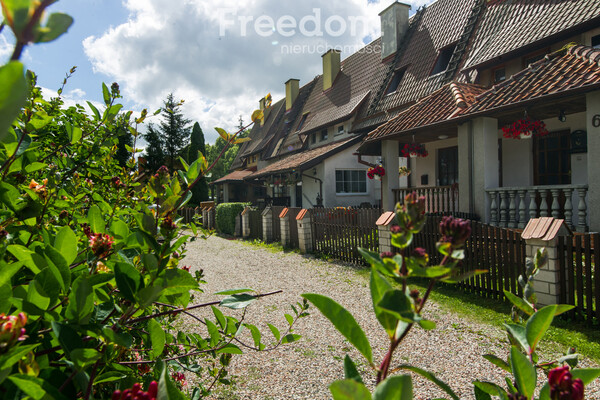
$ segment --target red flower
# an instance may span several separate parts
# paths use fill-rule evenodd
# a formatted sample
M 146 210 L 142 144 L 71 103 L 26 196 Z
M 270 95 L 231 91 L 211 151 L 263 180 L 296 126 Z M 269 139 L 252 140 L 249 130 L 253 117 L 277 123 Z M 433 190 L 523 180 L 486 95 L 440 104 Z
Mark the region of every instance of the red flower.
M 456 219 L 451 216 L 444 216 L 440 225 L 440 232 L 442 235 L 440 242 L 450 243 L 456 247 L 461 247 L 465 242 L 471 233 L 471 227 L 469 221 L 460 219 Z
M 120 390 L 116 390 L 113 394 L 111 400 L 156 400 L 158 392 L 158 385 L 156 381 L 152 381 L 150 384 L 147 392 L 142 391 L 140 383 L 135 383 L 131 389 L 127 389 L 122 392 Z
M 404 147 L 401 151 L 401 156 L 404 157 L 416 156 L 417 157 L 424 157 L 428 156 L 428 153 L 423 144 L 417 143 L 409 143 L 404 145 Z
M 15 344 L 19 341 L 24 341 L 27 337 L 25 334 L 25 326 L 27 322 L 27 315 L 22 312 L 15 316 L 7 316 L 3 313 L 0 314 L 0 353 L 3 353 L 7 351 Z
M 550 389 L 550 398 L 553 400 L 584 400 L 584 387 L 583 382 L 580 378 L 573 380 L 568 366 L 556 368 L 549 372 L 548 378 Z
M 94 255 L 100 258 L 106 257 L 110 251 L 115 240 L 110 236 L 106 234 L 98 233 L 91 233 L 89 236 L 89 245 Z

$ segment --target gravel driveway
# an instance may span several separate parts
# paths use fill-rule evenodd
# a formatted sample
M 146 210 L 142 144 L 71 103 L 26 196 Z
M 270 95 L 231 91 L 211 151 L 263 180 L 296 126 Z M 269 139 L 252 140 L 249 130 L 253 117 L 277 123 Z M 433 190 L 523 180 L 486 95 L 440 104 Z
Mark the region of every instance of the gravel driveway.
M 291 312 L 289 305 L 301 300 L 300 294 L 310 292 L 328 295 L 348 309 L 355 317 L 366 333 L 373 347 L 374 359 L 380 362 L 388 345 L 387 337 L 373 314 L 368 286 L 368 279 L 355 273 L 354 267 L 326 262 L 294 253 L 274 252 L 268 249 L 214 236 L 205 241 L 200 240 L 190 245 L 184 264 L 204 270 L 206 279 L 205 294 L 195 297 L 203 302 L 219 298 L 210 294 L 220 290 L 242 287 L 249 287 L 263 293 L 281 289 L 283 293 L 261 299 L 248 309 L 246 321 L 257 325 L 267 340 L 271 338 L 266 322 L 282 328 L 287 326 L 283 313 Z M 297 322 L 295 333 L 303 335 L 300 341 L 269 352 L 250 352 L 235 357 L 229 372 L 236 377 L 234 388 L 215 395 L 214 399 L 330 399 L 328 385 L 335 380 L 343 378 L 343 358 L 347 352 L 364 372 L 367 367 L 358 353 L 315 308 L 310 308 L 311 315 Z M 430 301 L 426 307 L 426 317 L 436 322 L 437 328 L 431 332 L 414 328 L 395 355 L 393 366 L 408 362 L 432 372 L 452 387 L 461 398 L 474 399 L 471 381 L 475 379 L 493 381 L 505 387 L 503 372 L 482 358 L 482 354 L 492 353 L 505 359 L 509 347 L 504 332 L 497 328 L 465 320 L 439 307 Z M 429 399 L 446 396 L 431 383 L 417 377 L 413 380 L 415 399 Z M 600 398 L 597 382 L 592 395 L 590 388 L 586 388 L 586 398 Z M 372 374 L 363 375 L 369 385 L 373 384 Z

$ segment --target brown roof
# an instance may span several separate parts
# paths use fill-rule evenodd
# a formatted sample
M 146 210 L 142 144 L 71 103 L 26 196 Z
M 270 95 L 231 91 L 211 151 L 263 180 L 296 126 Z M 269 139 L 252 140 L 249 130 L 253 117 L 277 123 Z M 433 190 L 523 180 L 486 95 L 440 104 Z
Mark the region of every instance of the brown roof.
M 499 57 L 518 50 L 530 45 L 539 47 L 539 43 L 545 39 L 555 42 L 566 39 L 573 34 L 572 29 L 586 22 L 592 27 L 598 26 L 600 15 L 600 0 L 513 0 L 505 1 L 488 2 L 478 28 L 475 33 L 467 55 L 464 69 L 470 69 Z
M 563 96 L 572 91 L 582 90 L 587 91 L 592 90 L 600 85 L 600 50 L 585 46 L 578 45 L 556 52 L 533 64 L 483 93 L 476 98 L 476 102 L 464 111 L 464 115 L 497 109 L 501 107 L 524 103 L 547 96 L 556 95 Z
M 482 87 L 477 85 L 453 82 L 420 100 L 415 104 L 399 114 L 398 116 L 371 132 L 364 142 L 377 141 L 395 134 L 427 126 L 434 123 L 451 119 L 460 114 L 462 111 L 475 102 L 475 97 L 486 90 Z
M 522 238 L 526 240 L 531 239 L 537 239 L 545 241 L 550 241 L 554 239 L 558 236 L 572 236 L 573 234 L 571 230 L 565 222 L 564 219 L 555 219 L 551 217 L 543 217 L 530 220 L 522 233 Z
M 358 142 L 361 136 L 355 136 L 348 139 L 327 144 L 323 146 L 291 155 L 264 168 L 250 175 L 247 179 L 257 178 L 278 173 L 288 172 L 294 170 L 306 170 L 318 164 L 324 159 Z
M 244 170 L 240 171 L 235 171 L 211 183 L 214 184 L 230 182 L 243 182 L 244 178 L 248 176 L 254 172 L 252 171 L 247 170 Z
M 356 125 L 355 129 L 359 130 L 365 127 L 384 122 L 393 117 L 388 114 L 389 110 L 406 106 L 440 88 L 443 83 L 444 72 L 430 76 L 432 70 L 437 60 L 440 50 L 458 41 L 461 35 L 473 8 L 478 0 L 438 0 L 425 9 L 417 26 L 410 26 L 414 30 L 407 46 L 394 68 L 398 70 L 405 69 L 404 74 L 396 91 L 382 97 L 377 105 L 372 111 L 372 116 Z M 390 82 L 384 82 L 382 78 L 378 83 L 387 87 Z
M 303 113 L 309 113 L 304 125 L 299 133 L 305 134 L 331 124 L 348 119 L 358 110 L 358 106 L 365 100 L 370 93 L 377 89 L 379 83 L 372 76 L 385 72 L 385 65 L 381 61 L 379 49 L 381 39 L 377 39 L 341 62 L 341 70 L 338 74 L 331 88 L 323 92 L 323 75 L 318 76 L 315 83 L 315 87 L 306 102 Z

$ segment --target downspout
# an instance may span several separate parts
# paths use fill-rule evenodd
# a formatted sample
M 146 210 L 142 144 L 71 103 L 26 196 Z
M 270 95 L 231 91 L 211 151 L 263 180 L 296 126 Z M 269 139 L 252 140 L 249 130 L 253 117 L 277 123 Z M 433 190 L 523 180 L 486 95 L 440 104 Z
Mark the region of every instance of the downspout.
M 474 214 L 474 193 L 473 186 L 474 166 L 474 162 L 473 162 L 475 154 L 474 149 L 474 141 L 473 134 L 474 136 L 473 127 L 473 122 L 469 120 L 468 141 L 470 154 L 469 159 L 469 166 L 468 164 L 469 172 L 469 213 Z
M 357 162 L 360 164 L 365 165 L 372 168 L 374 168 L 378 165 L 370 163 L 361 159 L 362 155 L 359 153 L 354 153 L 352 154 L 357 156 Z

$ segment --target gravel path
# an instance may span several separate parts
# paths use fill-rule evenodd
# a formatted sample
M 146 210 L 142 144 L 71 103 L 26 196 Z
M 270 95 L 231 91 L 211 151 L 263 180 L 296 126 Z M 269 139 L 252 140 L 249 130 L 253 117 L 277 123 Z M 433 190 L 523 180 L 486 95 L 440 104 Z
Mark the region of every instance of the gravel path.
M 284 293 L 261 299 L 248 309 L 246 321 L 257 325 L 267 340 L 271 338 L 266 322 L 282 328 L 287 326 L 283 314 L 291 311 L 289 305 L 301 300 L 300 295 L 308 292 L 328 295 L 348 309 L 365 331 L 373 347 L 374 359 L 380 362 L 388 345 L 387 337 L 373 315 L 367 278 L 356 274 L 352 266 L 326 262 L 294 253 L 282 253 L 236 241 L 214 236 L 205 241 L 200 240 L 190 245 L 184 264 L 204 270 L 206 279 L 205 294 L 198 296 L 203 302 L 218 298 L 210 294 L 221 290 L 247 286 L 263 293 L 281 289 Z M 347 352 L 364 372 L 368 368 L 360 355 L 315 308 L 310 308 L 311 315 L 297 322 L 295 333 L 303 335 L 300 341 L 269 352 L 250 352 L 234 357 L 229 373 L 237 377 L 235 387 L 215 395 L 213 399 L 331 399 L 327 385 L 338 379 L 343 379 L 343 358 Z M 476 379 L 496 382 L 504 387 L 504 373 L 480 356 L 489 352 L 506 359 L 508 344 L 505 333 L 497 328 L 465 320 L 442 309 L 432 302 L 427 303 L 425 316 L 436 322 L 437 328 L 432 331 L 413 329 L 393 359 L 395 365 L 407 362 L 432 372 L 452 387 L 461 398 L 474 399 L 471 381 Z M 431 383 L 417 377 L 413 380 L 415 399 L 428 399 L 446 396 Z M 594 388 L 586 387 L 586 398 L 600 398 L 597 382 Z M 364 374 L 368 384 L 374 384 L 370 374 Z

